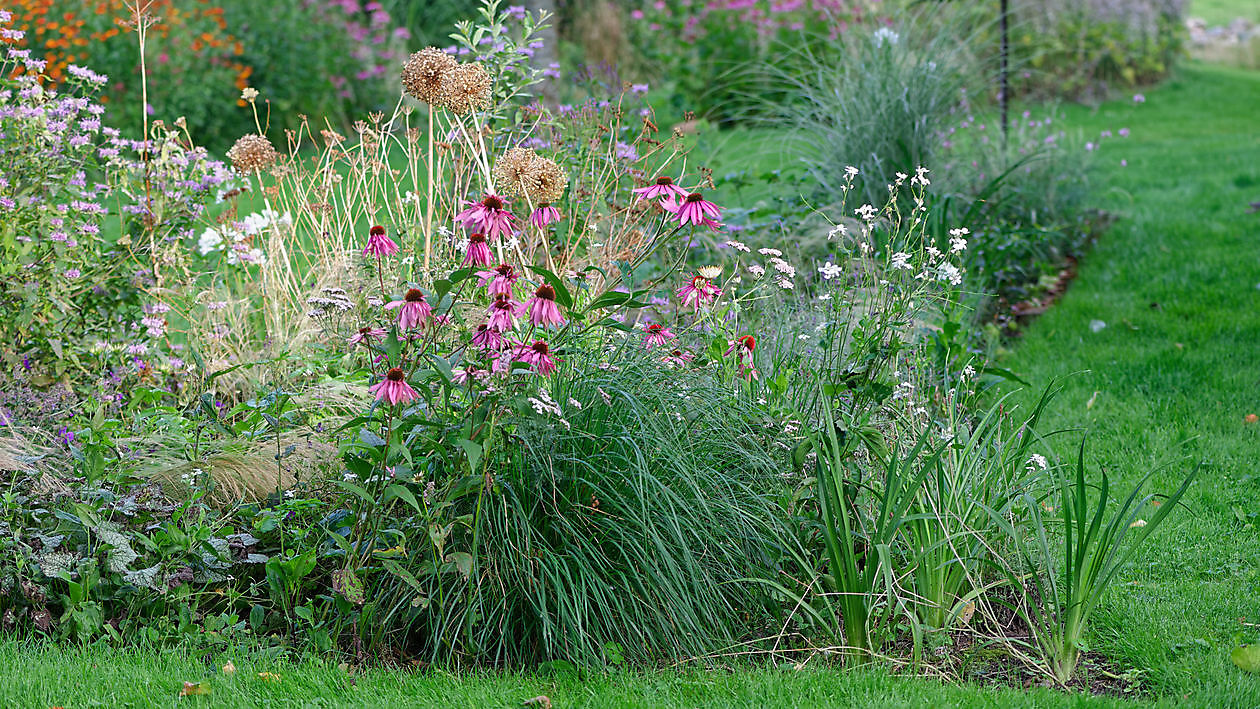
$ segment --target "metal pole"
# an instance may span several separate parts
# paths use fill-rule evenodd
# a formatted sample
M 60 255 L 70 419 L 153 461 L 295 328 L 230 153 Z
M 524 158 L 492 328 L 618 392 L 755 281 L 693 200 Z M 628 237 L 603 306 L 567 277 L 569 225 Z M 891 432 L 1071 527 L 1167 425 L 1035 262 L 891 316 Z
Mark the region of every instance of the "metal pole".
M 1001 85 L 1000 99 L 1001 121 L 1004 147 L 1006 146 L 1009 130 L 1008 114 L 1009 110 L 1009 80 L 1008 57 L 1009 48 L 1008 39 L 1008 0 L 1001 0 L 1000 5 L 1001 44 L 1000 57 L 1001 64 L 1000 71 L 1000 79 Z

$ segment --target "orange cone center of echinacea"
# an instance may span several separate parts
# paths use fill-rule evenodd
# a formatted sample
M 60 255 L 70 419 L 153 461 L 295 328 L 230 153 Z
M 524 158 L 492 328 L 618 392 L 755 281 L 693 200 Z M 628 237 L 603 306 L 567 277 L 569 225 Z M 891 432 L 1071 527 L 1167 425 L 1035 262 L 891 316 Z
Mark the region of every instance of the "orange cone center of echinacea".
M 404 371 L 400 368 L 391 368 L 386 375 L 386 379 L 393 382 L 400 382 L 404 380 Z

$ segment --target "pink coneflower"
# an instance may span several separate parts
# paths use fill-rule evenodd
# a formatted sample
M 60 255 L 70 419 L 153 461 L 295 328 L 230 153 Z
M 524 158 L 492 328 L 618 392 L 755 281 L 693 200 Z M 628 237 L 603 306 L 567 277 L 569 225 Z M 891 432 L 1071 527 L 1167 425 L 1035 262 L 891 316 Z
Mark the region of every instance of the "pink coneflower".
M 657 178 L 654 183 L 646 187 L 634 189 L 633 193 L 639 196 L 639 200 L 650 199 L 660 197 L 667 200 L 671 198 L 685 198 L 688 194 L 686 190 L 675 184 L 671 178 L 667 176 L 662 176 Z
M 662 359 L 671 366 L 685 366 L 694 359 L 694 355 L 690 352 L 684 350 L 674 349 Z
M 724 356 L 730 356 L 734 353 L 741 361 L 746 360 L 751 362 L 756 345 L 755 338 L 751 335 L 746 335 L 730 342 L 729 346 L 724 355 Z
M 380 328 L 364 327 L 348 338 L 347 342 L 351 344 L 359 344 L 361 343 L 369 345 L 373 342 L 379 342 L 383 340 L 386 333 L 384 329 Z
M 693 275 L 691 281 L 678 289 L 675 294 L 681 299 L 683 305 L 691 307 L 698 311 L 701 306 L 710 304 L 722 295 L 722 289 L 713 284 L 709 279 L 699 275 Z
M 490 373 L 486 370 L 477 368 L 470 365 L 465 367 L 454 369 L 452 373 L 452 377 L 455 382 L 462 385 L 474 381 L 479 381 L 485 379 Z
M 651 350 L 653 347 L 665 345 L 667 340 L 676 337 L 670 330 L 659 324 L 654 323 L 649 325 L 645 328 L 644 335 L 644 343 L 645 349 Z
M 405 330 L 414 327 L 423 327 L 428 319 L 432 309 L 425 299 L 423 292 L 414 288 L 407 291 L 402 301 L 394 301 L 386 305 L 386 309 L 400 309 L 398 324 L 400 328 Z
M 515 325 L 516 318 L 520 313 L 521 305 L 511 299 L 510 295 L 501 294 L 496 296 L 489 308 L 487 326 L 500 332 L 511 330 Z
M 483 323 L 476 328 L 471 339 L 471 344 L 484 350 L 489 351 L 502 349 L 503 343 L 503 337 L 500 331 L 491 327 L 487 324 Z
M 512 292 L 512 287 L 519 277 L 512 266 L 507 264 L 500 264 L 496 268 L 477 272 L 476 274 L 480 280 L 479 285 L 486 287 L 488 294 L 492 296 L 505 295 L 510 296 Z
M 466 266 L 470 265 L 487 266 L 491 264 L 492 260 L 491 253 L 488 247 L 485 235 L 480 232 L 474 232 L 469 237 L 466 254 L 462 265 Z
M 531 345 L 517 344 L 514 350 L 514 359 L 532 365 L 539 375 L 545 376 L 555 371 L 556 365 L 550 354 L 548 344 L 543 341 L 536 341 Z
M 732 341 L 724 356 L 736 355 L 740 375 L 758 379 L 759 375 L 754 365 L 754 352 L 756 344 L 755 339 L 751 334 Z
M 544 228 L 548 225 L 559 220 L 560 216 L 558 209 L 545 202 L 539 205 L 530 216 L 530 222 L 535 226 L 540 229 Z
M 464 201 L 468 208 L 456 215 L 455 219 L 463 223 L 466 228 L 471 228 L 484 233 L 488 239 L 492 240 L 502 234 L 510 234 L 513 228 L 514 216 L 507 211 L 505 201 L 499 196 L 492 193 L 486 193 L 480 202 Z
M 532 325 L 540 327 L 548 327 L 552 325 L 562 325 L 565 321 L 555 300 L 556 293 L 553 287 L 547 284 L 538 286 L 534 297 L 525 304 L 525 310 L 528 314 Z
M 715 204 L 704 199 L 700 193 L 691 193 L 680 201 L 672 197 L 666 199 L 661 202 L 661 206 L 666 210 L 676 215 L 680 224 L 685 225 L 689 223 L 697 226 L 702 225 L 715 231 L 723 225 L 717 220 L 720 216 L 720 210 Z
M 398 245 L 387 236 L 385 228 L 379 225 L 371 227 L 367 244 L 363 252 L 365 256 L 370 255 L 378 257 L 378 258 L 393 255 L 399 251 Z
M 382 381 L 370 387 L 369 391 L 375 394 L 376 399 L 385 401 L 391 405 L 410 401 L 418 398 L 418 394 L 405 380 L 405 374 L 401 368 L 391 368 L 386 374 Z

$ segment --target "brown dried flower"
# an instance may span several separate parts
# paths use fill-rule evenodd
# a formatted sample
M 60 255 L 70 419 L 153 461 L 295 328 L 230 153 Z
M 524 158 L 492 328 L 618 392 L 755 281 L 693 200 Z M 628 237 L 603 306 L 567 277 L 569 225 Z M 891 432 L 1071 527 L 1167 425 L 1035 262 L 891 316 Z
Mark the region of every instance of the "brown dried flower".
M 489 106 L 491 93 L 491 79 L 488 73 L 480 64 L 459 64 L 442 76 L 438 103 L 457 115 L 465 114 L 473 110 L 481 110 Z
M 511 196 L 525 196 L 536 205 L 558 201 L 567 185 L 568 181 L 567 175 L 553 160 L 536 154 L 531 148 L 516 147 L 509 150 L 497 161 L 494 170 L 495 183 L 498 189 Z
M 271 166 L 279 159 L 279 155 L 268 139 L 264 136 L 256 134 L 250 134 L 240 137 L 226 154 L 235 169 L 242 174 L 246 174 L 261 170 Z
M 404 64 L 401 75 L 402 84 L 406 93 L 419 100 L 431 104 L 440 104 L 442 78 L 458 65 L 455 59 L 445 52 L 434 47 L 428 47 L 411 55 Z

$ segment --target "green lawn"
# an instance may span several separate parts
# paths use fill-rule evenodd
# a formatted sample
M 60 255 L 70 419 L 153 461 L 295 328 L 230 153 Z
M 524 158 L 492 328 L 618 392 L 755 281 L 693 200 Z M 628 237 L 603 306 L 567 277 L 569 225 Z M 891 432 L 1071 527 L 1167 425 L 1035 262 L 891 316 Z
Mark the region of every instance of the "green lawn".
M 1247 214 L 1248 202 L 1260 200 L 1260 74 L 1190 65 L 1136 106 L 1127 100 L 1105 104 L 1097 111 L 1071 106 L 1064 120 L 1088 135 L 1128 126 L 1133 136 L 1104 141 L 1096 184 L 1100 200 L 1120 218 L 1082 263 L 1079 278 L 1058 306 L 1034 324 L 1002 363 L 1040 384 L 1069 374 L 1047 424 L 1090 430 L 1088 460 L 1126 486 L 1163 462 L 1173 461 L 1154 481 L 1165 491 L 1192 462 L 1202 462 L 1203 474 L 1186 498 L 1187 510 L 1173 518 L 1109 593 L 1089 643 L 1127 668 L 1142 668 L 1142 701 L 1121 701 L 1035 688 L 1027 692 L 953 686 L 874 671 L 844 673 L 830 670 L 672 671 L 559 678 L 531 674 L 470 674 L 375 670 L 351 679 L 328 662 L 289 663 L 183 650 L 159 652 L 25 647 L 0 641 L 0 707 L 239 706 L 512 706 L 543 693 L 557 706 L 850 706 L 875 707 L 1136 706 L 1144 704 L 1226 707 L 1260 707 L 1260 675 L 1245 675 L 1227 657 L 1235 639 L 1260 640 L 1260 424 L 1244 424 L 1245 414 L 1260 413 L 1260 214 Z M 210 696 L 178 698 L 184 681 L 204 682 Z M 218 668 L 229 658 L 238 666 L 235 676 L 224 676 Z M 276 673 L 279 682 L 261 680 L 257 672 Z M 1093 333 L 1092 320 L 1104 321 L 1107 327 Z
M 1088 132 L 1130 126 L 1131 138 L 1104 142 L 1098 186 L 1105 205 L 1121 219 L 1083 260 L 1079 277 L 1059 306 L 1035 323 L 1004 364 L 1039 383 L 1070 374 L 1046 424 L 1051 427 L 1078 427 L 1090 431 L 1087 459 L 1127 485 L 1164 462 L 1174 461 L 1154 479 L 1165 492 L 1194 461 L 1203 463 L 1202 476 L 1184 499 L 1189 509 L 1170 520 L 1109 596 L 1093 646 L 1147 671 L 1146 683 L 1154 693 L 1186 697 L 1199 706 L 1260 706 L 1260 675 L 1244 675 L 1227 657 L 1234 638 L 1260 640 L 1260 424 L 1245 424 L 1245 415 L 1260 412 L 1260 214 L 1248 214 L 1248 203 L 1260 200 L 1260 74 L 1192 65 L 1155 91 L 1137 109 L 1118 101 L 1093 112 L 1078 107 L 1065 118 Z M 1100 332 L 1091 331 L 1094 319 L 1107 324 Z
M 1134 705 L 1118 700 L 1062 695 L 1050 689 L 987 691 L 944 685 L 928 679 L 894 677 L 881 671 L 842 673 L 828 670 L 681 671 L 555 678 L 520 674 L 472 674 L 457 676 L 444 673 L 377 670 L 352 678 L 332 664 L 309 662 L 298 665 L 273 661 L 250 662 L 239 657 L 199 655 L 185 651 L 149 652 L 95 648 L 87 650 L 56 648 L 33 650 L 0 643 L 0 706 L 41 708 L 202 706 L 207 707 L 520 707 L 523 701 L 541 695 L 548 696 L 556 709 L 579 707 L 935 707 L 1117 707 Z M 202 696 L 179 697 L 184 682 L 197 682 L 210 693 Z M 226 677 L 220 668 L 227 658 L 234 662 L 236 674 Z M 275 677 L 260 679 L 259 672 L 271 673 Z
M 1207 21 L 1209 25 L 1226 25 L 1236 18 L 1241 17 L 1254 22 L 1260 22 L 1260 3 L 1253 0 L 1192 0 L 1189 4 L 1187 15 L 1191 17 L 1200 17 Z

